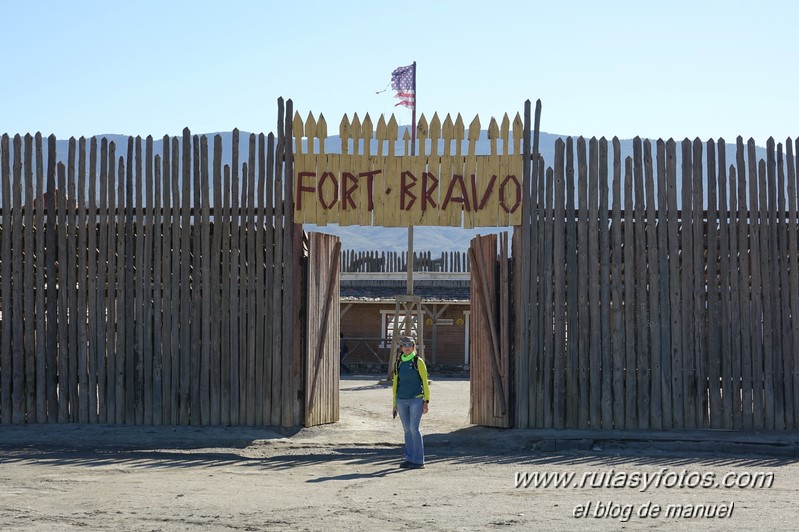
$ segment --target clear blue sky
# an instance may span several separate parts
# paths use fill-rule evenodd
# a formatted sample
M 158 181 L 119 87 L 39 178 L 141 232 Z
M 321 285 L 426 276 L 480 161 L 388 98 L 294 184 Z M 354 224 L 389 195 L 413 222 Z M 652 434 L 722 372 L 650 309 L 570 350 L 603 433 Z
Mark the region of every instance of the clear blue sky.
M 429 116 L 460 112 L 467 122 L 479 113 L 485 128 L 490 117 L 522 112 L 524 99 L 543 100 L 542 131 L 570 135 L 669 138 L 753 137 L 762 146 L 769 135 L 780 141 L 799 135 L 798 3 L 792 0 L 726 1 L 705 0 L 641 1 L 545 1 L 494 2 L 415 0 L 401 2 L 309 0 L 298 2 L 238 1 L 90 1 L 0 0 L 0 132 L 55 134 L 59 137 L 115 133 L 159 136 L 178 133 L 187 125 L 195 134 L 232 130 L 267 132 L 275 130 L 277 97 L 291 98 L 301 114 L 324 112 L 333 135 L 343 114 L 376 117 L 396 111 L 391 90 L 375 95 L 388 84 L 393 68 L 416 61 L 419 111 Z M 399 123 L 410 124 L 410 112 L 396 107 Z

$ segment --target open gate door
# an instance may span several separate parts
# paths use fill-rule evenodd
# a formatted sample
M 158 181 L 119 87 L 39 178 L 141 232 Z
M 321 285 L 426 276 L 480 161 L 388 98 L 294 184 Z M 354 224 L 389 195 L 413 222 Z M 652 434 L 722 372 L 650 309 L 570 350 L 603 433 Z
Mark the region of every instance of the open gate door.
M 307 275 L 307 307 L 305 382 L 305 426 L 312 426 L 339 421 L 340 291 L 339 262 L 341 244 L 337 236 L 311 232 L 309 236 L 309 247 Z
M 473 239 L 469 251 L 471 266 L 471 293 L 470 348 L 471 422 L 478 425 L 507 428 L 512 426 L 510 389 L 511 383 L 510 351 L 511 327 L 510 274 L 508 260 L 508 233 L 500 234 L 500 247 L 499 260 L 497 254 L 497 235 L 478 236 Z

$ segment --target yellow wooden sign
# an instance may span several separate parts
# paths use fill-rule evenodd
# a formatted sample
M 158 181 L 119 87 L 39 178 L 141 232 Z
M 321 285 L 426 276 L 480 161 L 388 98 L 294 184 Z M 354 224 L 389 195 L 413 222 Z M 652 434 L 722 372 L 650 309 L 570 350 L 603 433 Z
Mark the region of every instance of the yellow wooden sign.
M 442 125 L 436 114 L 429 123 L 422 114 L 417 125 L 417 155 L 395 155 L 395 143 L 400 142 L 406 154 L 410 151 L 410 135 L 407 130 L 402 141 L 397 140 L 398 125 L 393 115 L 387 124 L 381 115 L 374 132 L 369 114 L 361 121 L 356 113 L 351 120 L 345 115 L 339 129 L 341 144 L 340 153 L 325 153 L 327 126 L 323 115 L 316 119 L 310 113 L 304 124 L 298 113 L 293 120 L 296 153 L 294 160 L 294 199 L 295 219 L 297 223 L 390 226 L 452 226 L 475 227 L 520 225 L 521 221 L 522 197 L 522 158 L 520 150 L 523 125 L 518 113 L 513 123 L 512 140 L 510 121 L 506 113 L 500 127 L 492 117 L 488 130 L 490 155 L 475 155 L 480 129 L 479 119 L 475 117 L 468 129 L 466 154 L 462 148 L 466 131 L 460 114 L 454 123 L 448 114 Z

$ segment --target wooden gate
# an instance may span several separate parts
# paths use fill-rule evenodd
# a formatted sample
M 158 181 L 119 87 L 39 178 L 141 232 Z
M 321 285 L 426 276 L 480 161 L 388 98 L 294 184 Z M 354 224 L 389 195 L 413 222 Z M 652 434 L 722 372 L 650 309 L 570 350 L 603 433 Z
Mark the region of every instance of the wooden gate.
M 307 266 L 307 304 L 305 394 L 305 427 L 335 422 L 339 420 L 339 394 L 340 318 L 339 257 L 341 245 L 338 237 L 331 235 L 312 232 L 309 236 L 309 252 Z
M 506 428 L 511 426 L 511 366 L 511 305 L 510 292 L 511 280 L 508 256 L 508 233 L 503 233 L 499 235 L 500 243 L 499 258 L 497 254 L 497 235 L 478 236 L 473 239 L 469 251 L 471 263 L 471 304 L 472 314 L 470 323 L 471 411 L 471 422 L 480 425 Z

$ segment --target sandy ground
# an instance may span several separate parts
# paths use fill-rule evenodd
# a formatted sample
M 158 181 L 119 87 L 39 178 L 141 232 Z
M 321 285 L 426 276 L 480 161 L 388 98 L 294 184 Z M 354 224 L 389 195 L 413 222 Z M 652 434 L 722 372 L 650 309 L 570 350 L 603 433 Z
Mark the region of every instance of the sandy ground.
M 0 426 L 0 529 L 25 531 L 80 530 L 152 531 L 193 530 L 514 530 L 518 529 L 585 530 L 659 529 L 664 530 L 795 530 L 799 521 L 799 460 L 773 452 L 775 448 L 741 447 L 748 452 L 729 453 L 730 442 L 704 442 L 698 447 L 668 438 L 650 442 L 578 439 L 567 442 L 522 431 L 487 429 L 468 425 L 469 381 L 432 378 L 430 412 L 423 420 L 428 466 L 423 470 L 400 470 L 402 434 L 400 422 L 390 416 L 390 389 L 378 384 L 375 376 L 346 377 L 341 386 L 341 422 L 282 434 L 263 429 L 78 426 Z M 568 487 L 516 487 L 517 475 L 575 474 Z M 763 474 L 768 487 L 724 487 L 723 482 L 747 483 L 757 474 Z M 725 513 L 725 517 L 696 517 L 699 511 Z

